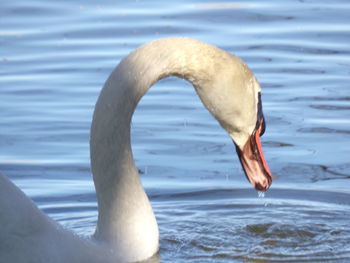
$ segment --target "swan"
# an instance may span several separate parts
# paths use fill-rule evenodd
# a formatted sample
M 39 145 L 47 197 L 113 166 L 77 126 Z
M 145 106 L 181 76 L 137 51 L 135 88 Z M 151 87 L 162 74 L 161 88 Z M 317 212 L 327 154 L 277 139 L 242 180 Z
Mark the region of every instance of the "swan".
M 190 38 L 173 37 L 153 41 L 140 47 L 125 57 L 113 71 L 105 83 L 96 104 L 91 125 L 90 148 L 91 166 L 98 204 L 98 218 L 95 232 L 90 239 L 82 238 L 65 229 L 46 215 L 17 187 L 5 175 L 0 175 L 0 263 L 45 262 L 134 262 L 148 259 L 158 252 L 159 244 L 159 235 L 157 223 L 149 200 L 144 190 L 133 158 L 130 140 L 130 126 L 133 113 L 140 99 L 155 82 L 169 76 L 177 76 L 191 82 L 204 105 L 226 131 L 233 141 L 242 166 L 246 176 L 257 190 L 266 191 L 272 182 L 272 176 L 263 154 L 260 138 L 266 128 L 262 110 L 260 85 L 250 69 L 241 59 L 221 49 Z

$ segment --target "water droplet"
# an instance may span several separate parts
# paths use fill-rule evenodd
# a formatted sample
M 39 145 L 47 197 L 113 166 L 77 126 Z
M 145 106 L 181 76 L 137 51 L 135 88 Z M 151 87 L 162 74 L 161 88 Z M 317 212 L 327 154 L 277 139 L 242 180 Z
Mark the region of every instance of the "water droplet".
M 258 197 L 259 199 L 263 199 L 264 201 L 264 205 L 265 207 L 269 204 L 268 203 L 265 198 L 265 196 L 266 192 L 260 191 L 258 191 Z
M 265 192 L 261 191 L 258 191 L 258 197 L 261 198 L 265 198 Z

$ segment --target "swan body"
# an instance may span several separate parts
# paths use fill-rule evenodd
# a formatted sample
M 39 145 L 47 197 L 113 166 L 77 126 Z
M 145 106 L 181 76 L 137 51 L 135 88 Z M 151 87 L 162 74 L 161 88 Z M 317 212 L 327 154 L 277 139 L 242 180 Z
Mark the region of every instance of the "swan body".
M 124 58 L 107 79 L 96 104 L 91 127 L 90 146 L 91 165 L 98 203 L 98 219 L 95 233 L 91 239 L 83 239 L 66 230 L 39 210 L 33 202 L 18 188 L 4 176 L 0 175 L 0 262 L 12 262 L 16 263 L 29 262 L 132 262 L 144 260 L 157 253 L 159 246 L 159 235 L 157 223 L 149 200 L 143 188 L 133 159 L 130 138 L 130 125 L 133 113 L 140 99 L 152 85 L 160 79 L 173 75 L 183 78 L 191 82 L 204 105 L 213 115 L 233 140 L 243 168 L 249 181 L 259 190 L 266 190 L 271 183 L 271 175 L 263 155 L 259 138 L 264 129 L 260 97 L 260 86 L 249 68 L 238 58 L 216 47 L 188 38 L 168 38 L 154 41 L 140 47 Z

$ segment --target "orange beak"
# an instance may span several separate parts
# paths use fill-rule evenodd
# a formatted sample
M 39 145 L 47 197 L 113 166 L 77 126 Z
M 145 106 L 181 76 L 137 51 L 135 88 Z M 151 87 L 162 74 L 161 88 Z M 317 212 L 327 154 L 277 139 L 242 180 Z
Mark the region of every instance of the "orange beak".
M 241 150 L 236 144 L 236 150 L 240 160 L 242 166 L 248 180 L 254 186 L 256 190 L 261 191 L 266 191 L 270 186 L 272 182 L 273 177 L 269 169 L 263 153 L 260 138 L 265 132 L 265 122 L 262 109 L 261 97 L 261 93 L 259 91 L 258 96 L 258 107 L 256 128 L 245 144 Z
M 241 150 L 237 145 L 236 150 L 240 160 L 242 166 L 248 180 L 254 186 L 256 190 L 261 191 L 266 191 L 272 183 L 272 175 L 269 169 L 263 153 L 260 138 L 264 131 L 264 120 L 262 116 L 259 121 L 257 127 L 246 143 Z

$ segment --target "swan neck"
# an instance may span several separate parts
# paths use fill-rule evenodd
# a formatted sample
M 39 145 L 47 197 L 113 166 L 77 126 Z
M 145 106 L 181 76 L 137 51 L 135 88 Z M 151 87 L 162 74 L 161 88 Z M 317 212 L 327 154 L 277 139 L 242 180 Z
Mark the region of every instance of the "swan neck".
M 235 64 L 239 65 L 238 70 L 245 70 L 244 67 L 240 69 L 242 62 L 232 63 L 237 58 L 222 50 L 198 41 L 184 38 L 169 38 L 155 41 L 140 47 L 123 59 L 110 75 L 103 88 L 96 104 L 92 122 L 90 142 L 91 166 L 95 185 L 99 211 L 97 227 L 95 237 L 112 245 L 116 251 L 129 251 L 129 255 L 125 255 L 127 261 L 137 261 L 152 256 L 158 249 L 158 227 L 149 201 L 143 189 L 133 157 L 130 140 L 130 128 L 132 116 L 139 101 L 151 86 L 160 79 L 173 75 L 187 80 L 192 83 L 207 109 L 220 121 L 216 114 L 216 103 L 221 104 L 221 100 L 216 101 L 211 98 L 213 93 L 217 92 L 213 87 L 221 85 L 216 85 L 218 81 L 222 84 L 229 83 L 231 86 L 231 79 L 226 76 L 225 69 L 232 71 L 231 67 Z
M 207 98 L 208 91 L 218 77 L 216 72 L 221 72 L 221 68 L 225 61 L 232 59 L 231 55 L 222 50 L 195 40 L 183 38 L 171 38 L 158 40 L 142 46 L 123 59 L 110 75 L 103 88 L 96 105 L 92 123 L 90 142 L 91 152 L 91 164 L 98 200 L 104 196 L 109 200 L 111 194 L 121 188 L 116 184 L 121 180 L 126 181 L 139 176 L 133 158 L 130 140 L 130 125 L 134 111 L 140 99 L 154 83 L 163 78 L 170 76 L 176 76 L 186 79 L 193 84 L 200 97 L 208 109 L 212 110 Z M 133 179 L 133 183 L 137 183 L 138 179 Z

